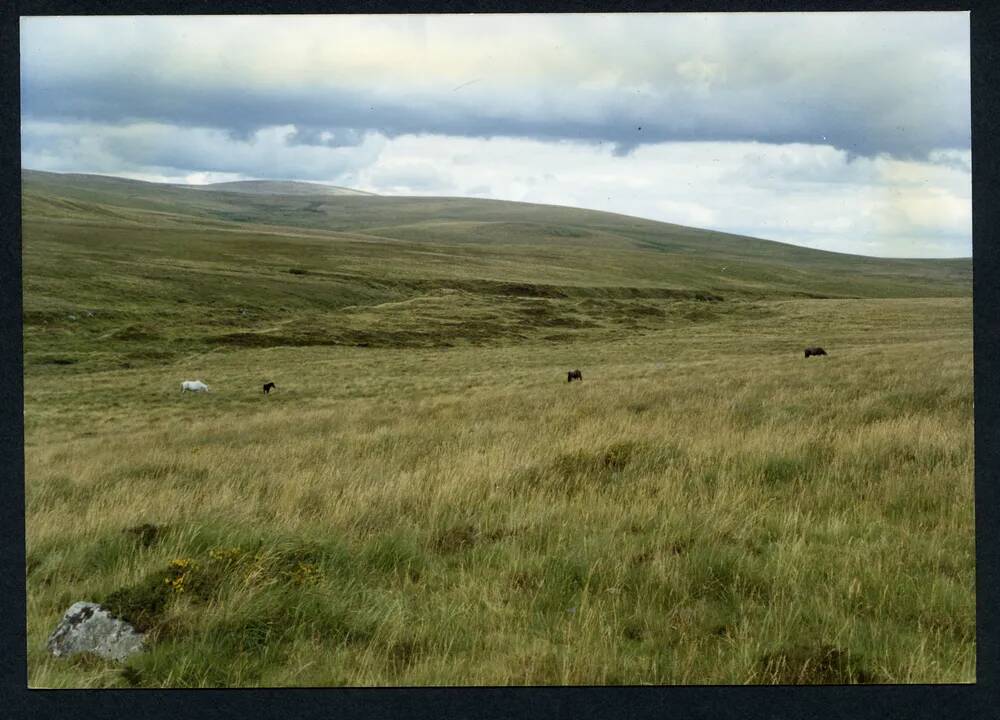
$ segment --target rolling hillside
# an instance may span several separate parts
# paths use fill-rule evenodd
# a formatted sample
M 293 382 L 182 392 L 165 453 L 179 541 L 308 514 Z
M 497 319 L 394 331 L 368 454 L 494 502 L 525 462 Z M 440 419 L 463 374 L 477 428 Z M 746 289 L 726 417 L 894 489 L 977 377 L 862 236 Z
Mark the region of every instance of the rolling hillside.
M 456 198 L 383 197 L 307 183 L 249 182 L 183 187 L 85 175 L 62 175 L 25 170 L 23 177 L 26 220 L 56 219 L 105 223 L 110 216 L 155 226 L 164 222 L 235 229 L 244 224 L 277 225 L 335 233 L 328 240 L 394 240 L 405 244 L 464 246 L 450 251 L 459 262 L 478 245 L 488 245 L 498 253 L 509 246 L 526 253 L 525 248 L 543 245 L 550 253 L 523 263 L 544 274 L 550 264 L 555 281 L 560 267 L 582 271 L 575 284 L 614 285 L 628 283 L 709 291 L 771 295 L 806 293 L 812 296 L 945 296 L 970 294 L 971 260 L 888 260 L 819 251 L 797 246 L 589 210 L 491 200 Z M 497 268 L 492 272 L 511 280 L 533 282 L 522 268 Z M 609 267 L 604 261 L 614 254 L 620 262 Z M 305 193 L 312 188 L 322 189 L 310 197 Z
M 567 343 L 590 331 L 625 337 L 652 326 L 706 319 L 739 321 L 770 312 L 761 302 L 795 298 L 918 297 L 969 296 L 971 260 L 883 260 L 838 254 L 588 210 L 485 200 L 334 195 L 260 194 L 264 187 L 289 191 L 289 185 L 269 184 L 249 193 L 197 189 L 103 177 L 25 171 L 23 176 L 24 314 L 28 365 L 154 362 L 212 347 L 335 345 L 426 347 L 533 339 Z M 160 340 L 155 352 L 147 346 L 151 337 Z
M 25 172 L 23 220 L 25 485 L 28 679 L 32 687 L 177 687 L 975 682 L 976 617 L 973 492 L 971 262 L 865 259 L 586 210 L 483 200 L 222 192 L 107 178 Z M 146 634 L 147 648 L 124 663 L 50 655 L 45 640 L 75 600 L 99 601 Z M 212 392 L 180 394 L 179 382 L 203 379 Z M 802 347 L 820 344 L 828 357 L 803 359 Z M 570 368 L 581 368 L 583 381 L 567 383 Z

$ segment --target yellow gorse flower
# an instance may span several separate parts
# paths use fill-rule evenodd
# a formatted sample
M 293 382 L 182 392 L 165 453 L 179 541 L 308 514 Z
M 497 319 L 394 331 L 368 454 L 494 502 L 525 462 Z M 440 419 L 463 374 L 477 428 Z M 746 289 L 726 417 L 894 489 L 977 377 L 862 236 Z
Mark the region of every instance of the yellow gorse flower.
M 196 565 L 191 558 L 179 558 L 170 562 L 168 568 L 171 574 L 164 578 L 164 583 L 168 585 L 172 591 L 178 594 L 184 592 L 186 584 L 190 577 L 190 573 L 195 569 Z
M 311 563 L 299 562 L 287 575 L 292 581 L 298 584 L 311 584 L 316 582 L 321 578 L 321 574 L 317 566 Z
M 223 547 L 209 549 L 209 556 L 214 560 L 229 562 L 237 560 L 242 554 L 239 548 L 235 547 L 231 547 L 227 548 Z

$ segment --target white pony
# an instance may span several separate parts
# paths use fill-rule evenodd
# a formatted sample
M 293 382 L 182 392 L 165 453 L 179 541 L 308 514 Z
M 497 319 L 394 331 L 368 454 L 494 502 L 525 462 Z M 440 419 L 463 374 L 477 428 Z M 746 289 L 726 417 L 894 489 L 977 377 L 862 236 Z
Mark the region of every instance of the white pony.
M 208 386 L 198 379 L 193 381 L 183 381 L 181 384 L 181 392 L 189 391 L 196 392 L 206 392 L 209 390 Z

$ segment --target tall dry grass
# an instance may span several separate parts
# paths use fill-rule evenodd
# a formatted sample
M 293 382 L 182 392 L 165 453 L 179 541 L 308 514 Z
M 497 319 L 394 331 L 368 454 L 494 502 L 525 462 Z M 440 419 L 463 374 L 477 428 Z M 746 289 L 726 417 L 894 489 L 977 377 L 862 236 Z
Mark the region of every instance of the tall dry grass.
M 971 308 L 967 300 L 857 301 L 775 302 L 761 320 L 701 323 L 606 343 L 597 332 L 574 343 L 411 350 L 292 348 L 215 353 L 159 369 L 26 377 L 29 679 L 34 687 L 330 685 L 887 682 L 969 682 L 975 679 Z M 44 640 L 72 600 L 113 598 L 146 619 L 151 649 L 121 668 L 89 658 L 69 662 L 45 655 Z M 207 396 L 180 396 L 174 382 L 197 372 L 214 388 Z M 831 356 L 805 361 L 798 346 L 820 328 Z M 279 390 L 265 399 L 257 386 L 264 368 Z M 150 589 L 170 576 L 184 588 L 167 594 Z M 581 366 L 584 382 L 566 384 L 565 369 Z M 182 577 L 169 564 L 190 559 L 194 569 Z M 127 530 L 146 524 L 157 526 L 147 536 Z

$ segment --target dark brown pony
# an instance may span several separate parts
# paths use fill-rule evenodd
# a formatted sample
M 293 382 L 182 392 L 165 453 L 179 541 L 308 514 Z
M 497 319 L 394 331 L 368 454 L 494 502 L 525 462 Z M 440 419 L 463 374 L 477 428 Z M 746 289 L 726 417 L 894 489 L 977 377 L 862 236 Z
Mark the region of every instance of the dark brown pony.
M 819 347 L 809 347 L 804 350 L 805 358 L 809 358 L 811 356 L 826 356 L 827 354 L 823 348 Z
M 571 382 L 575 379 L 581 381 L 583 380 L 581 371 L 578 369 L 567 372 L 567 382 Z
M 276 388 L 276 385 L 272 382 L 268 382 L 263 385 L 263 393 L 265 394 L 269 394 L 270 390 Z

